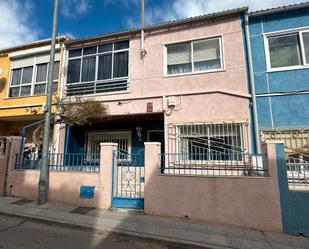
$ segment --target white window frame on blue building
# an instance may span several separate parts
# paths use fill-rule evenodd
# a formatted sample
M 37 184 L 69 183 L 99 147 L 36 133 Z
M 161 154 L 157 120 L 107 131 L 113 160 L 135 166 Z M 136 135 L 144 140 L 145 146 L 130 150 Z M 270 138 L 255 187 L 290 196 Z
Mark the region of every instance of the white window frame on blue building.
M 267 72 L 273 72 L 291 70 L 309 68 L 309 54 L 307 57 L 305 53 L 304 34 L 309 34 L 309 27 L 301 27 L 303 28 L 284 30 L 274 32 L 264 33 L 264 45 L 266 61 Z M 297 35 L 298 44 L 297 44 L 299 51 L 299 63 L 298 65 L 288 66 L 284 66 L 272 67 L 271 64 L 269 41 L 269 39 L 274 38 L 278 38 L 282 37 L 293 36 Z

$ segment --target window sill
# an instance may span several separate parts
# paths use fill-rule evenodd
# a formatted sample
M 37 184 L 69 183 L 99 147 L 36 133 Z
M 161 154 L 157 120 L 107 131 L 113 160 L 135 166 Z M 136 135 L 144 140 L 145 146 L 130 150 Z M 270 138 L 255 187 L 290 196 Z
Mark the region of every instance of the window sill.
M 289 71 L 300 70 L 309 69 L 309 65 L 303 65 L 305 66 L 301 66 L 285 67 L 273 69 L 269 69 L 265 72 L 267 73 L 271 73 L 280 72 Z
M 39 95 L 34 95 L 24 96 L 12 97 L 8 97 L 4 98 L 4 100 L 8 100 L 21 99 L 27 98 L 42 97 L 47 95 L 45 94 L 37 94 Z
M 204 74 L 215 73 L 226 72 L 226 69 L 217 69 L 219 70 L 204 71 L 198 72 L 184 73 L 178 74 L 164 75 L 163 78 L 177 77 L 186 76 L 195 75 Z
M 129 91 L 118 91 L 120 92 L 115 92 L 99 93 L 92 94 L 78 95 L 73 95 L 69 96 L 65 95 L 65 98 L 75 98 L 76 96 L 83 97 L 81 98 L 86 97 L 93 97 L 106 96 L 113 95 L 128 94 L 132 92 Z

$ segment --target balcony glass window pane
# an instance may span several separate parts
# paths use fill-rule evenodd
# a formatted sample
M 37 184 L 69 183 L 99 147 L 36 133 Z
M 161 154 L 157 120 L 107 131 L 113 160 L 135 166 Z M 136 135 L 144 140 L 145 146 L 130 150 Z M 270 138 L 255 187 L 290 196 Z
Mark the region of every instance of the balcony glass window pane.
M 91 46 L 93 47 L 88 47 L 84 48 L 83 55 L 85 55 L 96 54 L 97 50 L 97 46 Z
M 189 43 L 185 43 L 181 44 L 171 45 L 167 47 L 167 68 L 168 74 L 176 74 L 183 73 L 192 72 L 191 55 L 191 44 Z
M 12 81 L 11 85 L 18 85 L 20 84 L 22 69 L 15 69 L 11 72 L 13 73 L 12 77 Z
M 79 59 L 75 59 L 73 60 L 69 60 L 68 65 L 67 82 L 68 83 L 80 82 L 80 70 L 81 60 Z
M 82 82 L 94 81 L 95 79 L 95 73 L 96 61 L 96 57 L 85 57 L 87 58 L 83 58 L 82 73 Z
M 303 39 L 305 56 L 306 64 L 309 64 L 309 32 L 305 32 L 307 33 L 303 33 Z
M 119 42 L 115 42 L 114 45 L 114 50 L 126 49 L 129 48 L 129 41 L 121 41 Z
M 98 80 L 109 79 L 111 79 L 112 65 L 112 54 L 106 54 L 99 56 L 98 69 Z
M 294 66 L 301 65 L 301 61 L 300 48 L 299 43 L 298 34 L 292 34 L 287 35 L 278 37 L 271 37 L 268 39 L 269 45 L 269 54 L 270 58 L 271 68 L 285 67 L 290 66 Z
M 36 82 L 46 82 L 47 80 L 46 76 L 47 74 L 47 65 L 49 64 L 45 63 L 43 64 L 38 64 L 37 67 L 36 78 Z
M 128 51 L 124 51 L 126 52 L 115 53 L 114 56 L 113 74 L 113 77 L 116 78 L 120 77 L 124 77 L 128 76 Z
M 32 78 L 33 68 L 32 66 L 30 67 L 26 67 L 23 69 L 22 80 L 22 84 L 32 83 L 30 82 L 32 82 Z
M 19 96 L 19 93 L 20 87 L 12 87 L 14 88 L 10 88 L 9 96 L 11 97 L 15 97 Z
M 74 57 L 81 56 L 82 52 L 82 49 L 72 49 L 74 50 L 69 50 L 69 57 Z
M 204 71 L 217 69 L 221 68 L 220 51 L 220 43 L 219 39 L 210 39 L 212 40 L 208 40 L 198 41 L 193 43 L 193 53 L 194 67 L 194 71 Z
M 35 85 L 34 92 L 34 94 L 45 94 L 46 84 L 37 84 L 39 85 Z
M 98 49 L 99 53 L 112 51 L 113 45 L 111 42 L 110 44 L 106 44 L 100 45 Z
M 27 96 L 31 94 L 31 86 L 22 86 L 21 89 L 20 96 Z

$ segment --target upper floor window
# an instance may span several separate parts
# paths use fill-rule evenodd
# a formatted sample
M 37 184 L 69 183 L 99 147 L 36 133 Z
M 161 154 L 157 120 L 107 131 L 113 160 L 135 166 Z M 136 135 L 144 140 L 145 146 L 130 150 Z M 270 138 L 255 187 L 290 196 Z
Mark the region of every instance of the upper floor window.
M 33 95 L 46 94 L 46 86 L 48 79 L 48 67 L 49 63 L 38 64 L 24 67 L 16 68 L 12 69 L 11 74 L 11 82 L 9 92 L 9 97 L 29 96 Z M 60 62 L 55 62 L 54 66 L 53 85 L 53 91 L 57 91 L 58 87 L 59 63 Z
M 201 72 L 206 72 L 210 71 L 219 70 L 223 68 L 222 56 L 222 52 L 221 37 L 216 37 L 218 38 L 213 38 L 182 43 L 172 44 L 166 46 L 167 59 L 167 75 L 173 75 L 190 73 Z
M 309 31 L 296 31 L 298 32 L 293 32 L 285 34 L 276 35 L 272 35 L 267 37 L 268 49 L 268 62 L 267 60 L 268 69 L 279 69 L 299 67 L 304 66 L 309 64 Z
M 129 41 L 123 41 L 95 46 L 73 49 L 69 51 L 69 55 L 67 79 L 67 95 L 90 94 L 127 90 L 127 82 L 129 67 Z

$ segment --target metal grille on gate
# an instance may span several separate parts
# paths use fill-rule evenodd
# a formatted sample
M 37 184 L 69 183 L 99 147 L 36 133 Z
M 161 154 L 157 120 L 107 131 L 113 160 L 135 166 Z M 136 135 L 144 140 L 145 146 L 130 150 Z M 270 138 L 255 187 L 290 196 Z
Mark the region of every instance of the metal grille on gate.
M 119 151 L 115 151 L 114 157 L 113 172 L 113 187 L 112 208 L 119 208 L 144 209 L 144 150 L 140 150 L 134 154 L 130 154 Z

